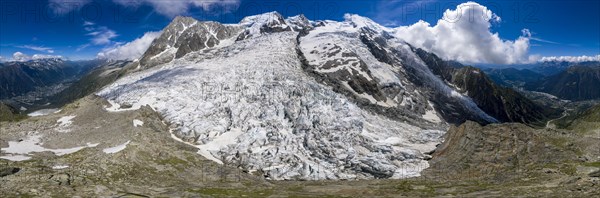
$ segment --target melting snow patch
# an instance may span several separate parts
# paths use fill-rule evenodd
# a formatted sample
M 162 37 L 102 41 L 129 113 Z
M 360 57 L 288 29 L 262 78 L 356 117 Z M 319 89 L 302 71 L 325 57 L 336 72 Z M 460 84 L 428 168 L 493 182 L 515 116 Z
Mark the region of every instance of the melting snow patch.
M 94 143 L 96 144 L 91 143 L 87 143 L 87 147 L 88 147 L 92 148 L 97 146 L 100 144 L 98 143 Z
M 57 170 L 64 169 L 70 167 L 67 165 L 56 165 L 52 167 L 52 169 Z
M 41 146 L 41 135 L 35 134 L 30 136 L 25 139 L 18 141 L 8 141 L 9 147 L 0 149 L 6 153 L 11 154 L 7 156 L 1 156 L 0 158 L 7 159 L 13 161 L 21 161 L 30 159 L 31 157 L 27 155 L 33 152 L 44 152 L 48 151 L 52 152 L 56 155 L 60 156 L 68 154 L 74 153 L 84 148 L 89 147 L 96 146 L 88 143 L 86 146 L 82 146 L 78 147 L 62 149 L 51 149 L 45 148 Z
M 0 156 L 0 158 L 12 161 L 23 161 L 31 159 L 31 157 L 24 155 L 10 155 L 6 156 Z
M 42 116 L 51 114 L 56 113 L 58 113 L 62 110 L 58 109 L 40 109 L 42 110 L 38 110 L 28 114 L 28 116 L 33 117 Z
M 61 117 L 61 118 L 57 120 L 58 125 L 59 124 L 57 129 L 56 129 L 57 131 L 65 133 L 66 132 L 70 132 L 70 129 L 68 128 L 72 123 L 72 121 L 71 120 L 77 116 L 74 115 L 70 115 L 72 116 L 67 116 Z
M 123 144 L 119 145 L 117 145 L 117 146 L 104 149 L 103 148 L 103 152 L 109 154 L 113 154 L 121 151 L 125 149 L 126 147 L 130 142 L 131 141 L 128 141 Z
M 143 126 L 144 122 L 140 120 L 136 119 L 133 120 L 133 125 L 134 127 L 138 127 Z
M 106 110 L 110 112 L 119 112 L 126 111 L 137 110 L 141 108 L 141 107 L 145 105 L 149 105 L 155 103 L 155 98 L 150 97 L 156 94 L 153 92 L 149 92 L 147 96 L 142 98 L 134 104 L 129 108 L 121 108 L 121 105 L 111 100 L 107 100 L 111 105 L 111 107 L 105 107 L 105 111 Z

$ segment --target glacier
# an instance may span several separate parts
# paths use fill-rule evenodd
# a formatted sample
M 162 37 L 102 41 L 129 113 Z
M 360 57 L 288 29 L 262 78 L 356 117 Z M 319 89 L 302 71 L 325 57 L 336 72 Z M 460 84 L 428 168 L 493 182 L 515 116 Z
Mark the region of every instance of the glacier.
M 250 171 L 263 171 L 267 177 L 274 179 L 342 179 L 365 178 L 401 178 L 418 176 L 420 171 L 428 167 L 423 153 L 433 150 L 444 132 L 440 130 L 427 130 L 383 117 L 363 110 L 326 86 L 316 82 L 302 70 L 296 52 L 296 32 L 283 32 L 248 39 L 210 52 L 193 52 L 180 59 L 126 76 L 97 94 L 117 103 L 136 106 L 149 105 L 164 116 L 175 129 L 175 134 L 184 140 L 198 145 L 200 149 L 227 164 L 234 164 Z
M 189 18 L 177 17 L 153 43 L 133 71 L 95 93 L 109 101 L 106 111 L 122 111 L 138 109 L 146 104 L 163 116 L 170 125 L 173 138 L 199 148 L 199 154 L 218 163 L 237 167 L 250 173 L 258 173 L 270 180 L 289 180 L 358 179 L 417 177 L 428 166 L 429 152 L 435 149 L 449 125 L 440 115 L 433 103 L 432 92 L 440 92 L 448 97 L 458 98 L 456 103 L 483 117 L 487 116 L 465 96 L 452 96 L 453 89 L 431 73 L 409 45 L 387 33 L 388 29 L 360 16 L 346 14 L 346 21 L 310 21 L 301 15 L 284 19 L 276 11 L 261 15 L 246 17 L 238 24 L 221 25 L 215 22 L 199 22 Z M 416 85 L 410 76 L 422 77 L 425 85 Z M 205 42 L 199 46 L 189 42 Z

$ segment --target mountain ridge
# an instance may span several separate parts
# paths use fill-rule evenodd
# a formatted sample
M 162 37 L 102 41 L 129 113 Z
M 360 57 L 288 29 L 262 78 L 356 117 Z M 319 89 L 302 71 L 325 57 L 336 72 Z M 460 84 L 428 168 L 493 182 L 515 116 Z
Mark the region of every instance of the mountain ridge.
M 216 22 L 199 22 L 189 18 L 177 17 L 153 43 L 139 63 L 133 63 L 125 68 L 139 67 L 96 93 L 113 104 L 110 111 L 119 111 L 150 105 L 171 124 L 174 136 L 199 148 L 200 154 L 218 163 L 239 163 L 250 172 L 258 171 L 270 179 L 399 178 L 416 176 L 426 166 L 427 152 L 440 142 L 439 136 L 451 124 L 459 124 L 468 120 L 475 120 L 483 124 L 493 123 L 499 121 L 480 108 L 474 100 L 435 75 L 410 44 L 394 37 L 390 30 L 366 18 L 348 14 L 345 21 L 311 21 L 300 15 L 285 19 L 275 12 L 245 17 L 240 23 L 224 25 Z M 201 24 L 211 24 L 215 27 L 233 29 L 235 33 L 220 37 L 218 44 L 186 48 L 184 43 L 209 41 L 196 38 L 212 38 L 213 34 Z M 163 55 L 166 59 L 157 62 L 147 61 Z M 176 54 L 184 48 L 182 56 Z M 217 88 L 215 93 L 210 87 Z M 528 121 L 514 119 L 510 121 Z

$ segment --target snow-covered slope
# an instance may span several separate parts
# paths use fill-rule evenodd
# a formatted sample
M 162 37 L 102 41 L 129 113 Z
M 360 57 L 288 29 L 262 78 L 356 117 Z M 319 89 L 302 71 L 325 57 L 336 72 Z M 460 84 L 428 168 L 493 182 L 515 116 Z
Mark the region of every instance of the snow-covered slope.
M 299 38 L 301 51 L 306 60 L 309 70 L 319 78 L 337 86 L 343 91 L 347 91 L 363 102 L 362 104 L 376 104 L 369 108 L 393 118 L 401 114 L 401 119 L 420 126 L 425 126 L 430 119 L 423 119 L 427 112 L 434 112 L 436 107 L 447 111 L 440 111 L 444 117 L 451 117 L 455 112 L 465 119 L 490 122 L 496 121 L 480 109 L 473 101 L 457 92 L 441 79 L 433 74 L 429 68 L 414 52 L 412 47 L 403 41 L 393 37 L 388 33 L 389 29 L 379 25 L 369 19 L 355 15 L 345 15 L 346 21 L 341 22 L 331 21 L 326 21 L 306 35 Z M 436 114 L 426 114 L 430 117 Z
M 443 131 L 426 130 L 364 111 L 330 88 L 316 82 L 303 71 L 295 50 L 297 32 L 284 32 L 248 39 L 227 47 L 215 50 L 209 53 L 192 53 L 183 58 L 121 79 L 98 94 L 121 104 L 149 104 L 173 123 L 176 128 L 175 134 L 185 140 L 197 144 L 206 157 L 230 164 L 239 164 L 250 171 L 262 171 L 272 179 L 327 179 L 417 176 L 427 165 L 422 153 L 433 149 Z
M 250 16 L 243 18 L 239 24 L 239 25 L 245 28 L 244 32 L 238 36 L 237 40 L 243 40 L 252 37 L 260 36 L 261 34 L 278 32 L 291 31 L 292 29 L 280 14 L 276 12 L 270 12 L 262 14 L 258 15 Z
M 397 178 L 418 176 L 420 171 L 428 166 L 425 153 L 434 149 L 448 125 L 445 118 L 454 113 L 466 113 L 465 117 L 493 121 L 468 98 L 460 94 L 433 74 L 414 52 L 412 47 L 387 33 L 388 29 L 360 16 L 347 15 L 344 22 L 326 21 L 313 22 L 300 15 L 286 19 L 277 13 L 273 12 L 244 18 L 239 24 L 223 25 L 213 22 L 198 22 L 190 18 L 176 18 L 147 52 L 140 64 L 142 69 L 128 75 L 101 90 L 98 95 L 110 100 L 112 107 L 106 107 L 110 111 L 123 111 L 149 105 L 164 116 L 172 125 L 174 138 L 198 147 L 200 154 L 213 161 L 239 167 L 250 172 L 258 172 L 271 179 L 339 179 L 362 178 Z M 216 44 L 198 48 L 192 47 L 180 54 L 181 47 L 207 41 L 201 38 L 218 38 Z M 210 28 L 196 28 L 201 24 L 212 24 L 227 36 L 214 36 Z

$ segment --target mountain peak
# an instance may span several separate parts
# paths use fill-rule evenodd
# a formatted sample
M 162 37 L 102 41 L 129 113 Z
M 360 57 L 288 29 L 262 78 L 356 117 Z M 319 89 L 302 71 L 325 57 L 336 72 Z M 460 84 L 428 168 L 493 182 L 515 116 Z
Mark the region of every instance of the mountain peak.
M 309 20 L 302 14 L 290 17 L 288 17 L 285 21 L 296 31 L 300 31 L 304 29 L 312 29 L 313 27 L 313 26 L 310 20 Z
M 262 14 L 250 16 L 246 17 L 240 21 L 239 25 L 246 27 L 246 31 L 239 36 L 237 40 L 243 40 L 264 33 L 270 33 L 288 31 L 292 31 L 292 29 L 287 23 L 284 19 L 282 15 L 274 11 L 275 12 L 270 12 Z
M 366 27 L 377 32 L 388 31 L 388 28 L 385 27 L 375 22 L 369 18 L 365 17 L 355 14 L 345 14 L 344 17 L 345 21 L 353 24 L 355 27 L 360 28 Z
M 281 22 L 285 23 L 282 15 L 275 11 L 271 12 L 269 12 L 261 14 L 250 16 L 245 17 L 240 21 L 240 25 L 247 26 L 249 27 L 256 23 L 264 24 L 267 23 Z
M 217 22 L 201 22 L 191 17 L 177 16 L 173 20 L 167 27 L 163 29 L 161 35 L 153 41 L 140 60 L 141 65 L 148 67 L 162 63 L 168 62 L 176 58 L 182 57 L 190 52 L 197 51 L 202 49 L 214 47 L 220 44 L 222 40 L 234 37 L 239 34 L 239 29 L 240 28 L 221 24 Z
M 198 20 L 195 19 L 191 17 L 183 16 L 178 16 L 174 18 L 165 29 L 174 29 L 172 28 L 182 29 L 180 28 L 186 29 L 194 24 L 198 23 Z

